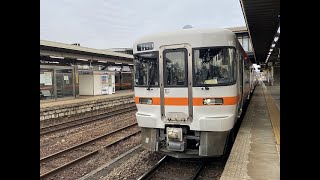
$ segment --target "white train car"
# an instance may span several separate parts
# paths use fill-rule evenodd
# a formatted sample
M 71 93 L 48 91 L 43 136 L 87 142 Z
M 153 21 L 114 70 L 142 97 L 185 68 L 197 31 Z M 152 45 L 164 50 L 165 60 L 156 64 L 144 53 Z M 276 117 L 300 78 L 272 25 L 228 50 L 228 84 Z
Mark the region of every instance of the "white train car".
M 233 132 L 233 128 L 238 118 L 241 114 L 243 105 L 249 98 L 252 87 L 250 70 L 252 65 L 233 32 L 225 29 L 185 29 L 174 32 L 169 32 L 146 36 L 139 39 L 133 45 L 134 63 L 134 90 L 137 109 L 136 117 L 142 133 L 142 146 L 151 151 L 158 151 L 178 158 L 199 157 L 220 156 L 224 154 L 227 141 Z

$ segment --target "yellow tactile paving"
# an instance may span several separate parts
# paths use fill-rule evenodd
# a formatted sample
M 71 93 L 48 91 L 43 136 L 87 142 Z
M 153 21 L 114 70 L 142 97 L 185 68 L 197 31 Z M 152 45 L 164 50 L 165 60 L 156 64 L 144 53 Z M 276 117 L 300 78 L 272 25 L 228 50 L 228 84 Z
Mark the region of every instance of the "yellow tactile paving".
M 280 153 L 280 112 L 276 106 L 276 105 L 273 99 L 269 94 L 266 89 L 264 85 L 263 88 L 264 86 L 263 90 L 264 94 L 266 100 L 269 113 L 272 125 L 274 132 L 276 142 L 277 146 L 278 153 Z

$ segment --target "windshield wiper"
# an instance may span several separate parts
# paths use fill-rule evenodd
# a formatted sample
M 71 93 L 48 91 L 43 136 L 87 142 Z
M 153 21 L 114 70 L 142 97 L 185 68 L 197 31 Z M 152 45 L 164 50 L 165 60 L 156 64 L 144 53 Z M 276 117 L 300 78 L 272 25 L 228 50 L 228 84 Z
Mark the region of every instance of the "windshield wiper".
M 154 76 L 154 72 L 155 71 L 151 71 L 151 69 L 153 65 L 152 64 L 154 63 L 151 62 L 149 73 L 149 77 L 151 77 L 149 79 L 148 86 L 146 90 L 150 90 L 151 84 L 152 80 L 153 81 Z M 150 73 L 152 72 L 152 74 Z
M 151 85 L 151 81 L 149 81 L 148 86 L 146 90 L 150 90 Z

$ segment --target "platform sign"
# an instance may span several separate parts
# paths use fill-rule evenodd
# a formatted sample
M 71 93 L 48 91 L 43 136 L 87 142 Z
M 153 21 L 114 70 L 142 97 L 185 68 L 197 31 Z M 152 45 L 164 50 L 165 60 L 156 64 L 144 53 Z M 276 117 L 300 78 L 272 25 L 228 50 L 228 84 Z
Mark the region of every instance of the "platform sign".
M 44 84 L 44 74 L 40 74 L 40 84 Z
M 109 89 L 108 86 L 108 76 L 106 75 L 101 75 L 101 94 L 108 94 Z
M 112 83 L 111 82 L 112 92 L 114 95 L 115 91 L 115 75 L 111 75 L 111 79 Z
M 52 85 L 52 75 L 51 74 L 53 73 L 49 72 L 44 72 L 44 74 L 40 74 L 40 84 L 48 85 Z
M 101 84 L 107 84 L 107 75 L 101 75 Z

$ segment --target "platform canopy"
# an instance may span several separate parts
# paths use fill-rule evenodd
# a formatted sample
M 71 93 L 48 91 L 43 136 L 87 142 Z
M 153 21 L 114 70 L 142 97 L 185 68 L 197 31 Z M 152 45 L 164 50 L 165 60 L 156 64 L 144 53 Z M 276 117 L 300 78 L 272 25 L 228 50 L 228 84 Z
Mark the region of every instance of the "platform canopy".
M 280 0 L 240 0 L 242 10 L 253 46 L 256 63 L 276 62 L 280 63 Z M 271 52 L 269 58 L 267 59 L 269 52 Z
M 50 41 L 44 40 L 40 40 L 40 56 L 42 60 L 55 59 L 61 61 L 65 61 L 74 60 L 80 62 L 88 62 L 88 61 L 107 64 L 109 63 L 114 64 L 133 65 L 133 55 L 115 52 L 108 50 L 103 50 L 84 47 L 77 45 L 68 44 Z

